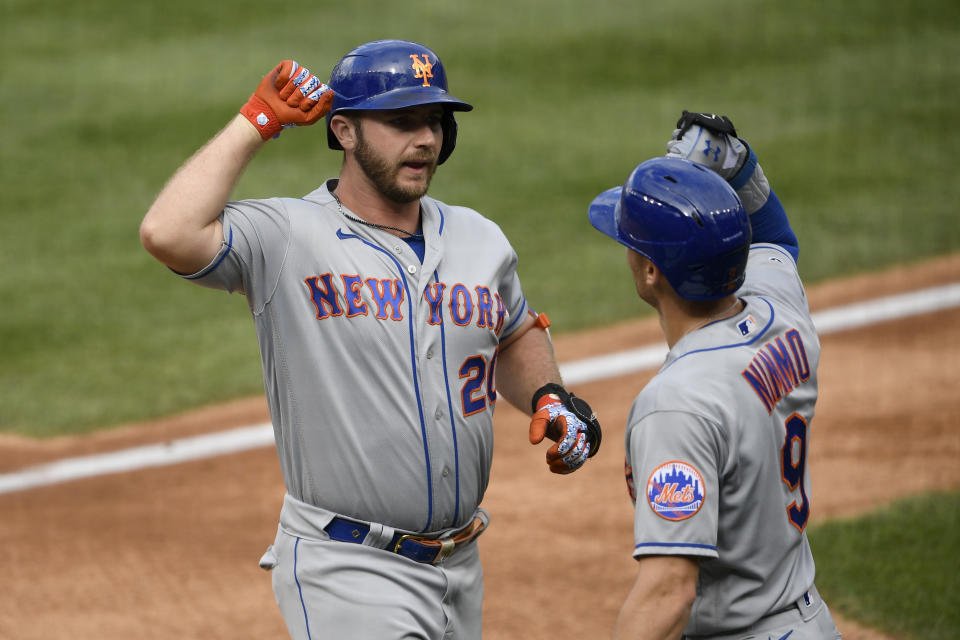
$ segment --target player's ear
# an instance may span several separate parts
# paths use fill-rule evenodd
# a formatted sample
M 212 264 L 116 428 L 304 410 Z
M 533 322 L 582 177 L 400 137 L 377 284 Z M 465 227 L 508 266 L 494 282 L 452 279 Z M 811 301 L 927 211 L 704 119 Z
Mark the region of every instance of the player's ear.
M 678 295 L 670 282 L 667 278 L 664 272 L 651 261 L 648 261 L 649 264 L 645 273 L 649 287 L 657 291 L 664 292 L 670 291 L 673 295 Z
M 635 283 L 639 286 L 649 286 L 653 284 L 651 278 L 655 275 L 651 269 L 656 269 L 651 260 L 639 253 L 627 247 L 626 253 L 627 263 L 633 276 Z
M 641 256 L 641 270 L 640 275 L 648 286 L 655 286 L 663 280 L 664 280 L 664 276 L 662 272 L 654 263 L 653 261 L 648 258 Z
M 664 272 L 651 261 L 650 264 L 651 278 L 653 278 L 657 284 L 665 284 L 669 285 L 669 281 L 668 281 Z
M 356 146 L 357 135 L 356 130 L 359 124 L 356 120 L 341 114 L 336 114 L 331 118 L 330 125 L 331 130 L 344 150 L 348 151 L 353 150 Z

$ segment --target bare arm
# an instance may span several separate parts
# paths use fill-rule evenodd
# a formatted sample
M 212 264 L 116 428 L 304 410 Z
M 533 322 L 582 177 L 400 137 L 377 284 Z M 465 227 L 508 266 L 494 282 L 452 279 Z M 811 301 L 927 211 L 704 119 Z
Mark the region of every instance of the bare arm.
M 694 559 L 681 556 L 649 556 L 638 559 L 638 576 L 620 612 L 614 634 L 614 640 L 676 640 L 680 638 L 689 618 L 692 604 L 696 596 L 696 585 L 699 574 L 699 566 Z
M 510 403 L 528 415 L 532 415 L 531 402 L 534 393 L 541 387 L 550 382 L 561 383 L 560 373 L 555 358 L 553 348 L 546 331 L 535 326 L 535 320 L 530 316 L 518 330 L 501 345 L 497 361 L 496 379 L 498 393 L 502 394 Z
M 244 168 L 264 143 L 260 133 L 243 115 L 237 115 L 232 121 L 183 165 L 164 187 L 145 216 L 140 227 L 141 242 L 148 251 L 161 262 L 180 273 L 194 273 L 208 264 L 220 249 L 222 241 L 222 229 L 218 218 Z
M 514 406 L 532 417 L 529 429 L 529 442 L 536 446 L 546 438 L 556 443 L 546 450 L 546 461 L 551 473 L 568 474 L 579 468 L 599 450 L 602 434 L 599 422 L 587 403 L 564 389 L 549 334 L 538 326 L 538 321 L 531 317 L 501 345 L 496 368 L 497 391 Z M 538 399 L 535 413 L 532 406 L 535 393 Z
M 223 230 L 218 218 L 236 183 L 248 163 L 265 142 L 279 134 L 286 125 L 308 126 L 316 123 L 329 111 L 334 95 L 330 88 L 293 60 L 284 60 L 263 77 L 256 90 L 234 119 L 180 168 L 163 189 L 141 222 L 140 231 L 141 242 L 152 255 L 175 271 L 186 274 L 195 273 L 207 265 L 219 251 L 223 241 Z

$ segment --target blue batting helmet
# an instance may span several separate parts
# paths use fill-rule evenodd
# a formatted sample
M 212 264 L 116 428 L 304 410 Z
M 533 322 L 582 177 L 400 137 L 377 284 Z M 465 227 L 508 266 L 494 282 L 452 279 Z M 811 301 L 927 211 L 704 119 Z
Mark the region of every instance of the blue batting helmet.
M 623 186 L 608 190 L 595 197 L 589 208 L 589 220 L 595 228 L 649 259 L 661 270 L 680 297 L 692 300 L 708 300 L 719 299 L 736 291 L 743 284 L 751 237 L 749 217 L 734 190 L 723 178 L 703 166 L 687 160 L 661 157 L 648 160 L 635 168 Z
M 445 71 L 439 57 L 430 49 L 420 44 L 402 40 L 380 40 L 363 44 L 346 54 L 333 69 L 328 85 L 336 92 L 331 108 L 327 116 L 327 130 L 328 144 L 331 149 L 343 149 L 330 127 L 331 118 L 339 112 L 366 110 L 391 110 L 426 104 L 441 104 L 446 108 L 442 122 L 443 140 L 437 163 L 443 163 L 452 152 L 456 143 L 457 127 L 453 111 L 470 111 L 473 107 L 449 94 Z

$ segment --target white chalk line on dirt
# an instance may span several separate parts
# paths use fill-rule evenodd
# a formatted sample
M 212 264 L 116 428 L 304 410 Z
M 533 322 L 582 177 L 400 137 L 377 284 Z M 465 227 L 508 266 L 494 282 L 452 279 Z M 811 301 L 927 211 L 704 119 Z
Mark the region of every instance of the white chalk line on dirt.
M 274 445 L 273 426 L 266 423 L 107 453 L 66 459 L 0 475 L 0 494 L 13 492 L 95 476 L 169 465 Z M 891 320 L 960 306 L 960 282 L 848 305 L 814 313 L 813 318 L 820 335 L 852 329 Z M 662 363 L 667 352 L 666 344 L 648 346 L 561 364 L 560 369 L 565 383 L 570 386 L 653 369 Z

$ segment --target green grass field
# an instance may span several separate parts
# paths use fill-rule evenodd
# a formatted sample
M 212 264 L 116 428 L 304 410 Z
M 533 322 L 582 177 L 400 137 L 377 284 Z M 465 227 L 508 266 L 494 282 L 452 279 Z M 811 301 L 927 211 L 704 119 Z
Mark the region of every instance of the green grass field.
M 830 607 L 876 627 L 885 629 L 903 639 L 956 640 L 960 623 L 960 610 L 957 606 L 960 583 L 956 548 L 960 539 L 960 493 L 931 493 L 895 503 L 875 513 L 852 519 L 831 521 L 812 528 L 808 535 L 818 567 L 817 583 Z
M 801 271 L 807 283 L 959 250 L 957 150 L 960 145 L 960 4 L 950 1 L 784 3 L 758 0 L 691 1 L 678 3 L 487 0 L 481 4 L 435 0 L 387 5 L 372 0 L 309 3 L 86 0 L 75 4 L 50 0 L 0 0 L 2 142 L 0 162 L 0 432 L 39 436 L 80 433 L 263 391 L 255 335 L 244 300 L 192 286 L 171 275 L 142 250 L 136 233 L 143 214 L 172 172 L 235 114 L 265 72 L 282 58 L 293 57 L 323 76 L 346 50 L 368 40 L 393 36 L 422 41 L 441 53 L 454 94 L 475 104 L 476 111 L 461 116 L 458 148 L 434 181 L 433 196 L 478 209 L 502 225 L 519 253 L 524 289 L 535 308 L 549 312 L 557 333 L 611 323 L 647 312 L 632 293 L 621 250 L 590 228 L 584 212 L 595 193 L 622 182 L 636 163 L 661 153 L 682 108 L 727 113 L 755 148 L 802 241 Z M 327 151 L 322 127 L 286 133 L 257 157 L 237 188 L 236 198 L 304 194 L 338 170 L 341 155 Z M 917 637 L 939 637 L 918 618 L 884 618 L 869 591 L 890 576 L 863 581 L 864 574 L 844 562 L 873 520 L 820 527 L 813 535 L 822 569 L 818 578 L 841 610 L 897 631 L 912 629 Z M 890 538 L 870 566 L 881 567 L 917 543 L 895 539 L 896 531 L 918 532 L 909 504 L 885 530 Z M 957 590 L 955 575 L 921 582 L 910 603 Z M 940 568 L 957 567 L 956 545 L 948 546 Z M 942 524 L 956 530 L 956 496 L 952 496 L 952 520 Z

